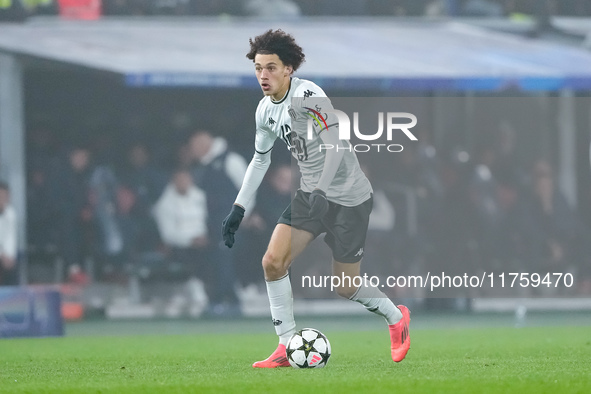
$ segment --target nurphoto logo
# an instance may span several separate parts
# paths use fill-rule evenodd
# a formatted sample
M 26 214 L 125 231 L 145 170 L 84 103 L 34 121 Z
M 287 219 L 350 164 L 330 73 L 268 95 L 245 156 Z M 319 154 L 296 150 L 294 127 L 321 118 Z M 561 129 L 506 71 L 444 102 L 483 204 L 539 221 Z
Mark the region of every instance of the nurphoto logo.
M 319 151 L 332 149 L 341 150 L 346 150 L 358 152 L 368 152 L 372 150 L 379 151 L 383 149 L 389 152 L 401 152 L 403 148 L 402 144 L 391 143 L 395 132 L 401 132 L 412 141 L 418 141 L 417 137 L 409 130 L 418 124 L 416 116 L 411 113 L 403 112 L 382 112 L 378 112 L 378 130 L 372 134 L 365 134 L 360 131 L 359 124 L 359 112 L 353 112 L 353 133 L 359 140 L 366 141 L 372 141 L 375 143 L 349 144 L 342 146 L 336 146 L 332 144 L 320 144 Z M 339 133 L 339 139 L 347 141 L 351 140 L 351 124 L 349 116 L 344 112 L 339 110 L 333 109 L 323 111 L 324 115 L 318 111 L 308 107 L 304 107 L 308 110 L 307 139 L 312 139 L 315 125 L 319 126 L 319 130 L 328 130 L 327 118 L 333 115 L 336 117 Z M 386 143 L 378 143 L 383 140 L 384 128 L 384 123 L 386 123 L 385 131 Z

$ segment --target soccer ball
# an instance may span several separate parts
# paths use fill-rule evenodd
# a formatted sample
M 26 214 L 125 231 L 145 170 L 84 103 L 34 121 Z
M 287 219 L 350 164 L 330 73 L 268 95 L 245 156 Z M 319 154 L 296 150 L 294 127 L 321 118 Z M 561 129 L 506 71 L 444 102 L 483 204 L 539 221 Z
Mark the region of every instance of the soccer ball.
M 331 348 L 330 343 L 324 334 L 315 329 L 309 328 L 305 328 L 292 335 L 286 348 L 288 361 L 293 368 L 323 368 L 327 363 L 331 354 Z

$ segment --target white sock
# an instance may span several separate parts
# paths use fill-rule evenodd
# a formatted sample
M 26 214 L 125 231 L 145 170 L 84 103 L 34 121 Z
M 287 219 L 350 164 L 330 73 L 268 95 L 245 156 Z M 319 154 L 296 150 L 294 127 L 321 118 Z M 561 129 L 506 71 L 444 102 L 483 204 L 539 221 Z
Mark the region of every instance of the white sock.
M 296 323 L 293 314 L 293 301 L 291 284 L 289 274 L 277 280 L 266 282 L 268 296 L 273 324 L 276 332 L 279 337 L 279 344 L 286 345 L 291 337 L 295 332 Z
M 384 317 L 388 324 L 391 325 L 399 322 L 402 318 L 402 313 L 386 295 L 376 287 L 368 286 L 369 287 L 360 286 L 350 300 L 355 301 L 363 305 L 367 310 L 383 317 Z

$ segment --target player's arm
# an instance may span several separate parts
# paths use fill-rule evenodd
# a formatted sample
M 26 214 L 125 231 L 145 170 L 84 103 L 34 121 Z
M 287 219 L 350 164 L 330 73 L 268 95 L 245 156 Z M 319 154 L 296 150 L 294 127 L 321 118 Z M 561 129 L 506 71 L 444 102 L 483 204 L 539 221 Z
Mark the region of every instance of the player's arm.
M 322 218 L 328 210 L 328 202 L 326 198 L 326 192 L 330 187 L 343 159 L 346 141 L 340 141 L 338 131 L 338 120 L 335 114 L 330 111 L 334 109 L 330 100 L 318 86 L 310 84 L 308 92 L 314 93 L 307 98 L 305 94 L 294 99 L 292 102 L 301 112 L 306 112 L 306 116 L 312 116 L 316 121 L 317 127 L 313 127 L 317 137 L 321 139 L 323 145 L 332 147 L 334 148 L 325 150 L 325 158 L 322 172 L 317 184 L 309 197 L 309 201 L 311 208 L 309 213 L 312 218 Z M 307 86 L 302 89 L 308 89 Z
M 247 168 L 240 190 L 229 214 L 222 223 L 222 233 L 225 245 L 231 248 L 234 243 L 234 235 L 238 228 L 244 216 L 245 211 L 249 208 L 264 177 L 271 163 L 271 151 L 276 137 L 263 130 L 257 129 L 255 144 L 255 152 L 252 159 Z
M 324 144 L 335 147 L 335 149 L 329 149 L 325 150 L 326 154 L 323 170 L 315 189 L 325 191 L 329 188 L 338 170 L 344 155 L 344 147 L 343 142 L 339 139 L 338 130 L 334 124 L 327 130 L 323 130 L 319 136 Z M 342 149 L 337 149 L 337 147 L 342 148 Z
M 245 210 L 249 207 L 254 198 L 259 187 L 271 163 L 271 151 L 263 152 L 255 151 L 252 159 L 247 168 L 242 185 L 235 201 L 234 205 L 238 205 Z
M 316 186 L 309 197 L 310 209 L 309 213 L 310 217 L 321 219 L 328 211 L 328 201 L 326 197 L 326 192 L 330 186 L 341 164 L 344 154 L 344 149 L 337 149 L 337 147 L 342 147 L 343 141 L 339 140 L 338 133 L 338 129 L 333 125 L 326 130 L 322 130 L 319 135 L 323 143 L 334 148 L 326 150 L 326 154 L 322 173 Z

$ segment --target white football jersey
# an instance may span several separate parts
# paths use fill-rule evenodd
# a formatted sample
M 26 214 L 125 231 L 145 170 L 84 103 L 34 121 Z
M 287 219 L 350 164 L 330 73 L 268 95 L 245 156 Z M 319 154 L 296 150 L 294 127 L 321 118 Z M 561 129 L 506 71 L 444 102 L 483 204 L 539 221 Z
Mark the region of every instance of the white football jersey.
M 338 132 L 338 123 L 334 114 L 328 114 L 322 110 L 333 109 L 332 104 L 322 89 L 310 81 L 292 77 L 289 90 L 281 101 L 273 101 L 270 96 L 265 96 L 260 102 L 256 111 L 256 131 L 255 148 L 258 153 L 264 154 L 270 152 L 277 138 L 282 139 L 297 160 L 301 175 L 300 188 L 306 192 L 311 192 L 316 186 L 323 171 L 326 154 L 326 150 L 321 150 L 322 140 L 319 133 L 326 132 Z M 370 198 L 372 191 L 371 184 L 362 171 L 355 153 L 344 149 L 344 155 L 336 174 L 326 193 L 328 200 L 344 206 L 357 206 Z M 308 137 L 308 119 L 314 119 L 314 130 L 310 139 Z M 348 146 L 349 142 L 344 140 L 344 144 Z

